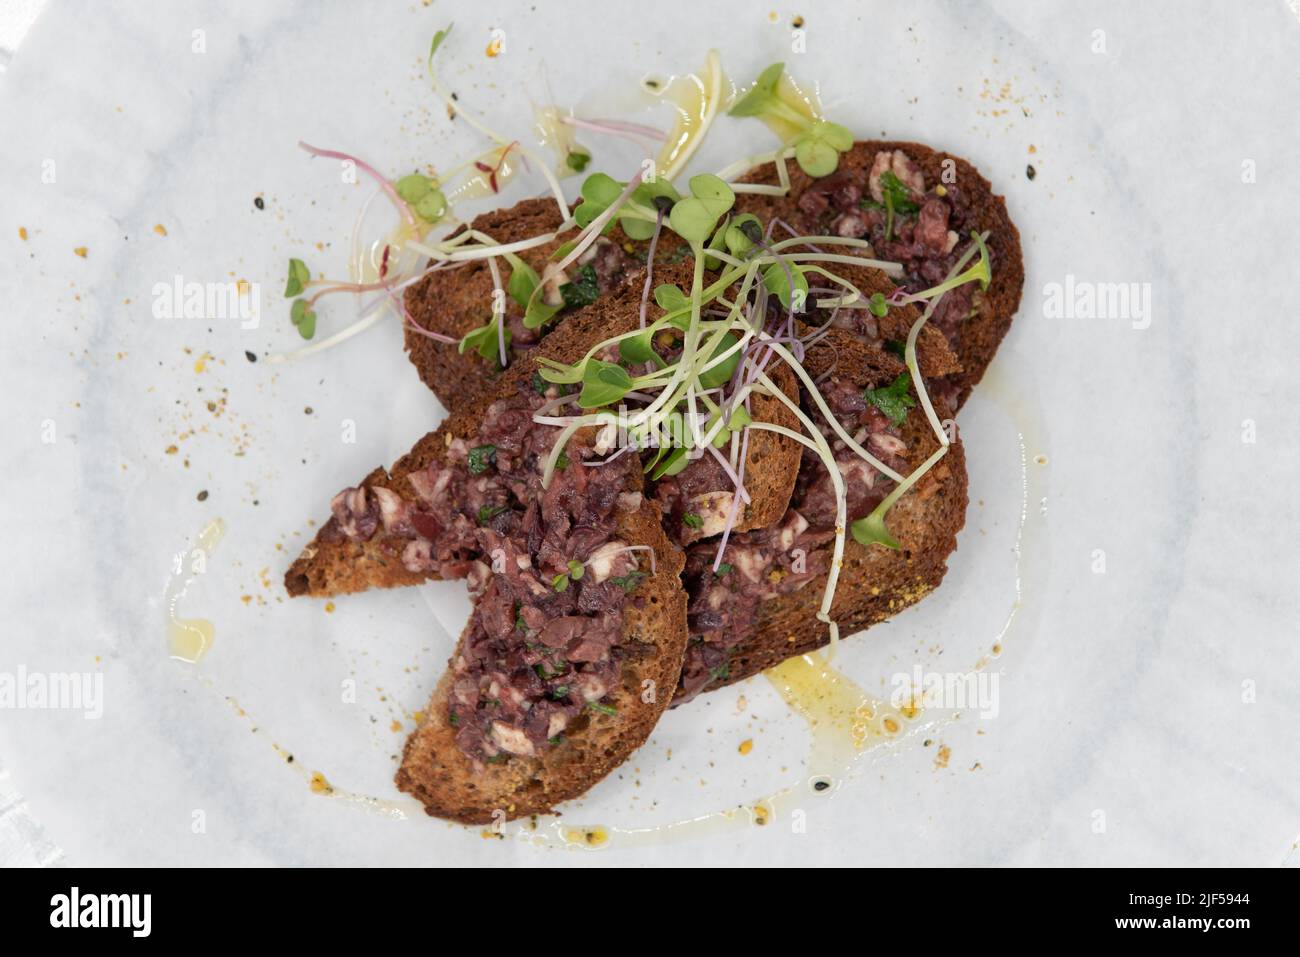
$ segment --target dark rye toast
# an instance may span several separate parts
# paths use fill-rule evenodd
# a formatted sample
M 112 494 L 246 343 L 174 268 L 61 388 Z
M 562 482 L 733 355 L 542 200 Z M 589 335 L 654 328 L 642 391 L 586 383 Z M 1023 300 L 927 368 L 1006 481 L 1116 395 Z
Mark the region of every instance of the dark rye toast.
M 407 540 L 378 533 L 364 542 L 340 534 L 339 520 L 332 516 L 289 568 L 284 583 L 291 596 L 327 597 L 379 587 L 396 587 L 417 584 L 437 577 L 436 573 L 408 571 L 401 558 Z M 577 361 L 599 341 L 637 327 L 640 291 L 626 286 L 588 306 L 560 325 L 534 351 L 525 355 L 499 378 L 497 396 L 533 379 L 539 355 L 565 363 Z M 799 445 L 786 438 L 755 430 L 748 447 L 746 484 L 752 501 L 743 508 L 737 527 L 763 527 L 781 518 L 792 492 L 800 458 Z M 357 487 L 391 490 L 405 502 L 416 502 L 419 496 L 409 476 L 425 472 L 434 461 L 441 461 L 451 440 L 475 435 L 488 400 L 481 399 L 477 405 L 454 411 L 436 432 L 428 434 L 388 469 L 378 468 L 369 473 Z M 797 421 L 785 405 L 771 396 L 754 394 L 752 406 L 755 419 L 797 429 Z M 797 395 L 795 377 L 783 366 L 774 380 L 791 396 Z M 665 272 L 665 281 L 680 280 L 686 267 L 678 265 Z M 648 319 L 658 318 L 663 312 L 651 302 Z
M 637 326 L 645 279 L 643 264 L 648 243 L 633 243 L 616 227 L 608 239 L 628 256 L 625 275 L 591 305 L 561 314 L 566 318 L 546 328 L 540 340 L 548 357 L 571 363 L 604 338 Z M 478 261 L 451 271 L 432 273 L 406 292 L 406 307 L 414 322 L 424 328 L 458 338 L 490 319 L 493 280 L 485 263 Z M 475 404 L 495 391 L 504 374 L 471 350 L 461 355 L 455 346 L 430 339 L 407 328 L 406 348 L 422 379 L 451 412 Z M 737 517 L 736 528 L 742 530 L 766 525 L 778 520 L 785 511 L 799 458 L 798 444 L 774 432 L 751 432 L 745 465 L 750 498 Z M 550 200 L 533 199 L 478 217 L 471 226 L 505 244 L 552 231 L 560 225 L 557 207 Z M 679 241 L 667 232 L 657 248 L 653 285 L 671 283 L 688 292 L 693 278 L 693 258 L 674 253 Z M 783 403 L 768 395 L 754 394 L 749 406 L 753 418 L 793 429 L 797 424 Z M 519 255 L 540 274 L 548 257 L 561 243 L 556 241 Z M 791 397 L 797 395 L 795 376 L 786 366 L 773 367 L 773 381 Z M 578 330 L 564 339 L 554 342 L 557 332 L 580 320 Z M 683 542 L 693 539 L 692 531 L 679 525 L 670 531 Z M 663 314 L 651 299 L 647 309 L 647 323 Z M 506 315 L 514 318 L 521 310 L 510 300 Z M 509 280 L 509 263 L 500 263 L 503 283 Z
M 1023 260 L 1018 230 L 1008 216 L 1004 198 L 994 193 L 991 184 L 968 161 L 918 143 L 901 141 L 860 141 L 840 157 L 839 169 L 829 177 L 814 179 L 792 162 L 787 164 L 792 189 L 784 196 L 737 193 L 736 210 L 755 214 L 766 223 L 776 217 L 799 231 L 873 237 L 859 220 L 842 219 L 846 214 L 871 219 L 861 204 L 872 200 L 868 179 L 878 154 L 885 151 L 903 151 L 915 165 L 931 198 L 940 186 L 953 210 L 952 226 L 960 226 L 959 252 L 969 240 L 970 231 L 989 231 L 987 242 L 992 268 L 992 281 L 988 290 L 973 293 L 973 314 L 945 323 L 943 315 L 936 315 L 936 326 L 951 326 L 948 337 L 963 368 L 952 380 L 958 409 L 964 403 L 990 363 L 1019 306 L 1024 279 Z M 767 164 L 747 173 L 740 182 L 775 185 L 780 181 L 774 164 Z M 908 283 L 909 291 L 920 291 L 938 283 L 939 279 L 916 277 Z M 876 257 L 889 260 L 893 258 L 891 246 L 877 244 Z M 947 309 L 966 304 L 950 292 Z M 773 236 L 784 238 L 780 229 Z
M 469 824 L 483 824 L 550 812 L 560 803 L 584 793 L 642 745 L 670 701 L 678 680 L 686 639 L 685 593 L 679 585 L 683 554 L 663 535 L 656 508 L 646 501 L 638 511 L 622 514 L 619 537 L 653 547 L 656 558 L 656 575 L 643 580 L 636 592 L 640 602 L 625 605 L 623 647 L 627 648 L 619 686 L 605 698 L 616 714 L 588 710 L 564 731 L 564 741 L 538 757 L 513 756 L 503 763 L 475 765 L 456 744 L 457 729 L 450 723 L 448 703 L 454 674 L 450 667 L 435 689 L 420 725 L 408 738 L 396 779 L 397 788 L 421 801 L 430 815 Z
M 964 521 L 967 502 L 967 479 L 963 446 L 955 437 L 947 454 L 892 506 L 885 521 L 902 548 L 895 551 L 879 545 L 863 546 L 847 534 L 842 565 L 831 612 L 844 638 L 889 618 L 928 595 L 941 583 Z M 816 618 L 826 585 L 831 544 L 824 534 L 816 552 L 810 552 L 807 566 L 818 570 L 797 590 L 761 599 L 752 620 L 723 657 L 704 658 L 693 636 L 679 694 L 683 699 L 748 678 L 794 655 L 805 653 L 829 643 L 828 626 Z M 875 343 L 866 342 L 842 330 L 835 330 L 808 351 L 804 365 L 822 385 L 847 380 L 857 389 L 885 387 L 905 370 L 902 360 Z M 736 537 L 722 556 L 728 573 L 718 579 L 711 570 L 717 545 L 705 542 L 688 552 L 686 576 L 693 634 L 706 630 L 709 622 L 698 614 L 706 610 L 709 588 L 723 588 L 723 607 L 739 606 L 738 597 L 724 590 L 735 586 L 749 542 L 763 542 L 764 531 Z M 907 448 L 904 476 L 927 459 L 940 444 L 918 401 L 901 426 L 901 438 Z M 926 338 L 935 347 L 933 356 L 919 361 L 942 375 L 958 368 L 941 335 Z M 941 423 L 954 413 L 942 398 L 931 396 Z M 798 492 L 781 526 L 788 527 L 801 506 Z M 814 469 L 825 469 L 820 459 L 805 451 Z

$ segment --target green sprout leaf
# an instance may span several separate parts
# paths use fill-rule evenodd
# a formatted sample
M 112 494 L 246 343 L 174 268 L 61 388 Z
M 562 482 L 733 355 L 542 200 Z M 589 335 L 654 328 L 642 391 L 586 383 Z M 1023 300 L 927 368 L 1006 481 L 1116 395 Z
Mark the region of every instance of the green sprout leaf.
M 433 223 L 441 219 L 447 211 L 447 202 L 436 181 L 431 178 L 418 173 L 411 173 L 395 182 L 394 187 L 400 198 L 408 204 L 421 219 Z
M 894 426 L 900 425 L 906 419 L 908 412 L 917 404 L 908 391 L 911 380 L 910 373 L 904 371 L 886 387 L 875 389 L 869 389 L 864 392 L 864 398 L 884 414 Z
M 888 304 L 883 293 L 877 292 L 869 296 L 868 307 L 870 312 L 877 317 L 884 317 L 888 312 Z
M 316 325 L 316 314 L 308 305 L 305 299 L 299 298 L 294 301 L 291 308 L 291 320 L 303 338 L 309 340 L 314 336 Z
M 761 221 L 755 215 L 746 213 L 731 220 L 725 230 L 725 243 L 728 250 L 735 256 L 742 256 L 762 240 L 763 232 Z
M 752 423 L 752 418 L 742 404 L 738 405 L 733 411 L 726 427 L 719 431 L 713 442 L 714 447 L 721 449 L 730 441 L 731 433 L 740 431 Z M 721 409 L 710 416 L 706 423 L 705 432 L 709 431 L 716 425 Z
M 611 363 L 593 359 L 588 361 L 583 376 L 583 388 L 580 394 L 578 403 L 581 408 L 589 409 L 602 407 L 618 401 L 632 388 L 632 381 L 627 371 L 621 366 Z
M 653 347 L 653 340 L 656 330 L 652 327 L 647 327 L 644 331 L 633 337 L 620 340 L 619 345 L 619 350 L 621 358 L 630 363 L 653 362 L 659 368 L 664 368 L 666 364 Z
M 656 286 L 653 294 L 656 302 L 666 313 L 690 308 L 690 300 L 682 290 L 675 285 L 666 283 Z
M 284 296 L 288 298 L 293 298 L 301 294 L 305 287 L 310 281 L 310 271 L 306 265 L 301 259 L 291 258 L 289 262 L 288 274 Z
M 831 174 L 837 169 L 840 154 L 852 148 L 853 140 L 851 132 L 841 125 L 822 120 L 816 120 L 794 142 L 796 161 L 808 175 L 820 178 Z
M 506 258 L 511 267 L 511 274 L 507 282 L 506 290 L 509 296 L 522 308 L 526 309 L 535 289 L 540 285 L 540 278 L 535 270 L 516 255 L 506 254 Z
M 472 350 L 478 353 L 484 360 L 500 365 L 500 341 L 504 333 L 505 346 L 508 354 L 513 336 L 507 327 L 502 334 L 500 330 L 500 318 L 495 316 L 485 325 L 472 330 L 463 337 L 458 346 L 458 352 L 462 354 Z
M 575 208 L 574 217 L 579 227 L 586 228 L 615 202 L 623 191 L 623 186 L 607 174 L 598 172 L 586 177 L 580 191 L 582 202 Z
M 784 308 L 790 310 L 792 301 L 791 290 L 791 280 L 793 279 L 794 288 L 800 293 L 799 297 L 801 305 L 805 302 L 808 289 L 808 282 L 802 270 L 796 265 L 778 262 L 770 265 L 764 270 L 763 277 L 764 285 L 771 294 L 776 295 Z
M 429 51 L 427 63 L 431 66 L 433 58 L 441 44 L 451 32 L 454 24 L 449 24 L 447 28 L 438 31 L 434 34 Z
M 712 389 L 723 385 L 730 380 L 741 357 L 741 350 L 736 350 L 721 363 L 708 369 L 698 377 L 699 384 L 706 389 Z M 721 339 L 718 345 L 709 356 L 710 361 L 738 343 L 736 336 L 729 331 Z
M 649 474 L 652 480 L 657 481 L 663 477 L 675 475 L 681 472 L 690 463 L 689 448 L 684 445 L 675 449 L 655 465 Z
M 578 383 L 583 380 L 585 369 L 585 364 L 567 365 L 543 356 L 537 356 L 537 362 L 542 366 L 538 373 L 543 380 L 550 383 L 566 385 Z
M 723 180 L 712 174 L 700 174 L 691 178 L 689 183 L 692 195 L 677 202 L 670 213 L 670 225 L 675 232 L 694 246 L 703 246 L 713 232 L 720 218 L 730 210 L 735 200 L 734 192 Z
M 884 512 L 878 508 L 869 515 L 852 523 L 851 530 L 854 539 L 859 543 L 865 546 L 876 544 L 895 550 L 901 549 L 901 545 L 890 533 L 884 522 Z
M 776 62 L 764 69 L 759 75 L 753 87 L 730 108 L 727 114 L 737 117 L 749 117 L 758 116 L 770 111 L 779 103 L 778 88 L 784 68 L 783 62 Z
M 585 573 L 585 566 L 580 562 L 575 559 L 570 561 L 566 564 L 569 570 L 569 576 L 574 582 L 582 579 Z

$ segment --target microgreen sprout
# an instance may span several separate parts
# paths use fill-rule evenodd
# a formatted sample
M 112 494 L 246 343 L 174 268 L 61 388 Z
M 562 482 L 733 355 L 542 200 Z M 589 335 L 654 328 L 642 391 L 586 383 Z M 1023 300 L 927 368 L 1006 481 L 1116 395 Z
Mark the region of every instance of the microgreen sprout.
M 979 255 L 979 259 L 961 274 L 953 276 L 936 286 L 918 293 L 906 296 L 905 301 L 931 300 L 958 286 L 974 281 L 979 283 L 981 290 L 987 290 L 992 278 L 991 265 L 984 237 L 980 234 L 972 232 L 971 236 Z
M 442 219 L 448 211 L 448 203 L 436 180 L 419 173 L 413 173 L 398 179 L 394 185 L 395 191 L 412 209 L 419 218 L 427 223 L 435 223 Z
M 797 163 L 808 175 L 819 178 L 832 174 L 838 167 L 840 155 L 853 147 L 853 135 L 847 128 L 813 115 L 806 103 L 798 103 L 782 82 L 785 64 L 777 62 L 763 70 L 752 88 L 730 108 L 729 116 L 761 118 L 784 139 L 786 147 L 791 148 Z
M 290 258 L 289 263 L 288 275 L 284 294 L 285 298 L 293 298 L 300 295 L 311 280 L 310 271 L 302 259 Z
M 316 321 L 316 314 L 309 306 L 307 300 L 301 298 L 294 300 L 291 309 L 291 320 L 303 339 L 312 339 L 315 333 Z

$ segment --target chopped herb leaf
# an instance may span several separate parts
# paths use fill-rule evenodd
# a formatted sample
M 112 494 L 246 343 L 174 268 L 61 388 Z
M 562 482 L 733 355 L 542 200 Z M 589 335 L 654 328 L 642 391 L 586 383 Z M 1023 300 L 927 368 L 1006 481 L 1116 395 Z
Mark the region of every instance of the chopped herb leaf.
M 484 473 L 494 460 L 496 449 L 495 445 L 487 444 L 471 448 L 468 454 L 468 469 L 471 474 L 478 475 Z
M 882 388 L 865 390 L 864 398 L 887 416 L 893 426 L 898 426 L 905 420 L 909 410 L 915 406 L 915 401 L 908 392 L 911 375 L 907 372 L 903 372 L 889 385 Z
M 704 521 L 700 515 L 693 513 L 687 513 L 683 515 L 683 524 L 693 529 L 698 529 L 703 527 Z
M 729 677 L 730 671 L 729 662 L 716 667 L 712 668 L 709 673 L 711 679 L 716 680 L 723 680 Z
M 597 300 L 599 296 L 597 275 L 593 266 L 589 264 L 582 266 L 577 273 L 577 278 L 560 286 L 560 292 L 566 308 L 580 308 L 591 304 Z
M 507 506 L 482 506 L 478 512 L 478 520 L 480 525 L 485 525 L 495 516 L 507 510 Z
M 626 576 L 613 577 L 608 579 L 614 584 L 624 589 L 625 592 L 631 593 L 648 574 L 638 570 L 632 570 Z
M 571 150 L 566 157 L 566 165 L 575 172 L 580 173 L 584 172 L 590 162 L 591 158 L 590 154 L 580 150 Z
M 616 716 L 618 713 L 617 709 L 599 702 L 594 701 L 587 703 L 587 707 L 600 713 L 611 716 Z
M 453 727 L 459 727 L 460 721 L 459 715 L 454 711 L 449 712 L 449 724 Z
M 733 570 L 733 566 L 729 563 L 721 563 L 714 574 L 718 577 L 722 577 L 728 574 Z

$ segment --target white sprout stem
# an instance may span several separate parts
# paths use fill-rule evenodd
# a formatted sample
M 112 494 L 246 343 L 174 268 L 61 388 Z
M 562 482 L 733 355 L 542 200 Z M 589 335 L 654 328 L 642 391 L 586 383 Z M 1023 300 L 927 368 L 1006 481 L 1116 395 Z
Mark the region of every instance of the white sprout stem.
M 656 559 L 654 548 L 649 545 L 630 545 L 616 550 L 609 554 L 633 553 L 633 563 L 635 567 L 637 563 L 635 553 L 641 551 L 648 551 L 650 558 L 651 575 L 657 574 Z M 589 558 L 584 564 L 584 566 L 590 566 L 593 558 Z
M 932 299 L 910 329 L 905 348 L 905 362 L 914 382 L 928 421 L 942 446 L 948 446 L 950 441 L 935 411 L 923 378 L 920 373 L 916 350 L 916 345 L 921 329 L 934 313 L 946 292 Z M 952 268 L 944 281 L 947 281 L 960 272 L 976 251 L 976 244 L 972 244 Z
M 514 142 L 521 154 L 536 163 L 547 181 L 562 218 L 568 217 L 568 208 L 561 184 L 544 160 L 534 151 L 520 143 L 499 134 L 462 107 L 460 103 L 452 99 L 450 95 L 443 87 L 430 62 L 431 83 L 435 94 L 456 114 L 461 116 L 471 126 L 503 148 Z
M 902 476 L 883 462 L 873 456 L 849 435 L 829 408 L 816 385 L 805 369 L 784 346 L 772 340 L 770 336 L 763 334 L 760 339 L 791 367 L 804 384 L 823 416 L 841 441 L 880 472 L 896 482 L 902 481 Z M 797 409 L 797 404 L 793 403 L 781 390 L 776 389 L 775 394 L 793 409 Z M 820 430 L 814 429 L 820 436 Z
M 501 366 L 503 370 L 507 365 L 505 334 L 504 290 L 500 272 L 496 257 L 491 257 L 487 261 L 494 287 L 492 316 L 498 327 L 498 354 Z
M 847 506 L 844 482 L 829 446 L 820 432 L 810 424 L 811 434 L 821 441 L 815 442 L 795 431 L 782 426 L 763 422 L 753 422 L 750 427 L 777 433 L 799 442 L 816 452 L 826 465 L 835 491 L 837 506 L 835 536 L 831 562 L 821 607 L 816 617 L 829 627 L 832 654 L 837 650 L 839 635 L 837 623 L 831 619 L 830 613 L 843 559 L 847 518 Z
M 619 209 L 628 199 L 641 182 L 642 172 L 638 171 L 631 179 L 619 197 L 587 226 L 585 233 L 577 244 L 556 266 L 556 272 L 562 272 L 575 261 L 599 238 L 604 227 L 617 213 Z
M 618 418 L 611 413 L 601 412 L 590 416 L 585 416 L 579 419 L 571 421 L 562 430 L 546 459 L 542 477 L 542 485 L 544 489 L 549 488 L 559 457 L 563 452 L 568 440 L 580 429 L 589 425 L 603 424 L 618 426 Z
M 459 242 L 452 252 L 417 241 L 406 241 L 405 246 L 436 261 L 459 262 L 478 260 L 523 251 L 544 245 L 556 239 L 572 221 L 568 219 L 558 230 L 506 244 L 500 244 L 477 230 L 469 230 L 465 235 L 478 240 L 479 246 L 461 246 Z
M 746 157 L 727 166 L 716 174 L 721 179 L 729 181 L 743 175 L 753 169 L 764 164 L 773 162 L 777 164 L 778 174 L 787 192 L 790 186 L 785 161 L 794 156 L 795 150 L 791 148 L 782 148 L 771 152 Z M 750 184 L 736 184 L 743 187 Z M 736 191 L 736 185 L 732 185 L 733 191 Z M 777 187 L 767 187 L 769 191 Z M 746 190 L 752 192 L 756 190 Z
M 397 193 L 391 182 L 371 165 L 356 157 L 343 152 L 315 147 L 300 140 L 298 146 L 314 157 L 332 158 L 345 162 L 350 162 L 373 178 L 395 206 L 409 225 L 416 226 L 416 218 L 410 206 Z
M 383 309 L 375 309 L 372 313 L 328 337 L 312 344 L 291 352 L 271 355 L 265 361 L 270 364 L 278 364 L 303 358 L 321 352 L 353 337 L 378 322 L 384 315 Z M 389 304 L 386 298 L 382 303 Z

